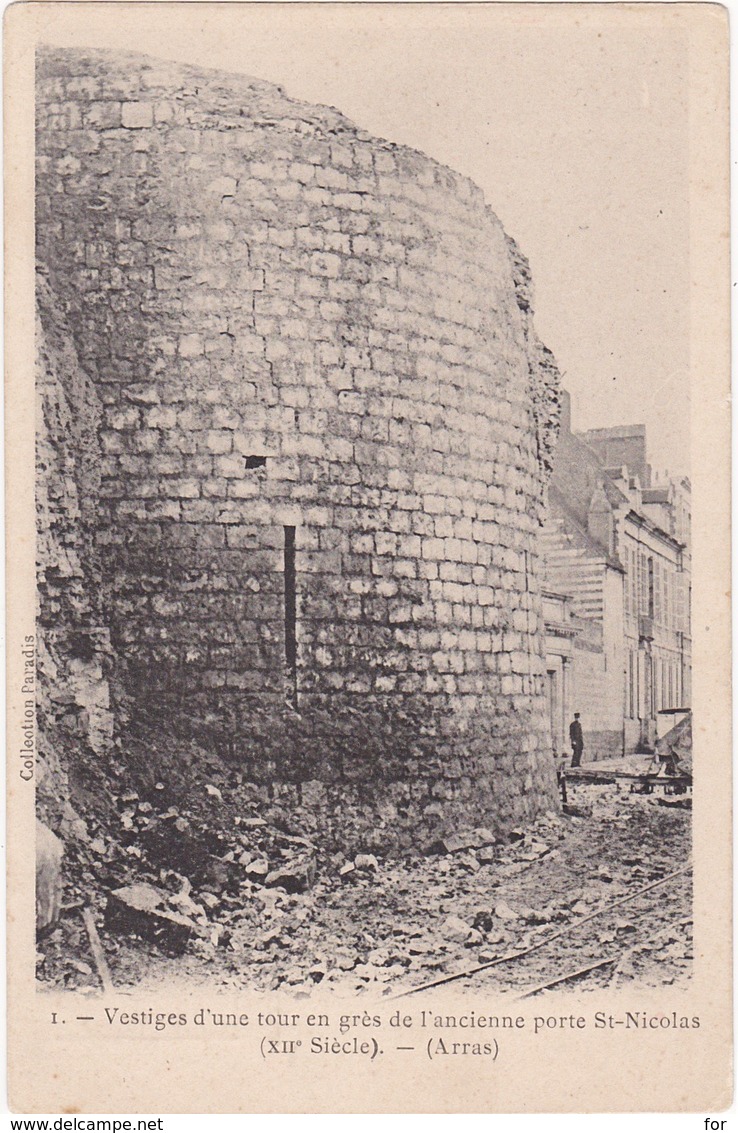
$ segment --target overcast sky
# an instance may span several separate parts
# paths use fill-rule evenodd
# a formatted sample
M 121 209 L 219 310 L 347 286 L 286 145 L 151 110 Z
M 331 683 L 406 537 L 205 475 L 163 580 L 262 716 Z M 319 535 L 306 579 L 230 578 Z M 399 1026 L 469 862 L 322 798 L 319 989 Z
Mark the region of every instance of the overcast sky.
M 538 332 L 555 354 L 572 395 L 575 429 L 645 422 L 654 468 L 672 473 L 689 471 L 689 279 L 687 87 L 688 63 L 685 30 L 663 5 L 643 5 L 637 14 L 608 5 L 409 6 L 301 5 L 108 5 L 44 5 L 43 42 L 116 47 L 250 74 L 279 83 L 292 97 L 333 105 L 372 134 L 414 146 L 472 178 L 532 263 Z

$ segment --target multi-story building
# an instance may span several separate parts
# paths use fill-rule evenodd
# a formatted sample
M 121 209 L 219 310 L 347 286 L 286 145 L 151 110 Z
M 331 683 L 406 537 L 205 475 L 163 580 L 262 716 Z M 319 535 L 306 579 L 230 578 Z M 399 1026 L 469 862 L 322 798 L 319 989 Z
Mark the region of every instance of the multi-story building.
M 567 599 L 555 612 L 549 596 L 546 616 L 549 702 L 557 704 L 552 740 L 557 751 L 567 744 L 566 730 L 557 717 L 580 711 L 589 758 L 605 758 L 654 747 L 659 713 L 689 706 L 691 680 L 689 513 L 689 481 L 685 478 L 655 484 L 646 456 L 646 434 L 644 425 L 600 429 L 573 434 L 567 397 L 549 494 L 549 509 L 544 532 L 545 578 L 550 595 Z M 566 658 L 560 647 L 563 610 L 568 628 Z
M 547 703 L 553 750 L 560 755 L 566 753 L 569 745 L 568 728 L 576 705 L 581 701 L 595 702 L 602 694 L 601 681 L 604 660 L 602 626 L 595 621 L 577 617 L 572 611 L 572 596 L 546 590 L 543 595 L 543 610 L 546 634 Z M 594 682 L 594 696 L 587 692 L 588 682 Z

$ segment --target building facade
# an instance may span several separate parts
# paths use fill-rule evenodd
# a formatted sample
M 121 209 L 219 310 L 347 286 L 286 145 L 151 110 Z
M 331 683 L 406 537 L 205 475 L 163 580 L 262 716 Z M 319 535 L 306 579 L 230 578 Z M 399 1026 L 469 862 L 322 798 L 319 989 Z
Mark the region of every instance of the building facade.
M 654 484 L 647 456 L 644 425 L 572 433 L 567 397 L 549 495 L 549 512 L 544 531 L 544 568 L 547 587 L 568 596 L 571 626 L 581 625 L 571 638 L 571 666 L 565 711 L 581 713 L 589 758 L 608 758 L 639 750 L 653 750 L 659 714 L 690 706 L 691 687 L 689 481 L 685 478 Z M 561 656 L 556 647 L 557 623 L 549 608 L 547 623 L 547 675 L 550 685 L 560 687 Z

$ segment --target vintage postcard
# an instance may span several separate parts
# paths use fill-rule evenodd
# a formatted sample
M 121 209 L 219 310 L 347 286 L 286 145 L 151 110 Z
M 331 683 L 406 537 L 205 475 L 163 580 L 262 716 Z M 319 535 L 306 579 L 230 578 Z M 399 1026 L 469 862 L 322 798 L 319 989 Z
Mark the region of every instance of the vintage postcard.
M 721 1111 L 731 1104 L 729 374 L 727 11 L 714 4 L 104 3 L 15 3 L 5 15 L 8 615 L 9 1076 L 11 1108 L 28 1113 Z

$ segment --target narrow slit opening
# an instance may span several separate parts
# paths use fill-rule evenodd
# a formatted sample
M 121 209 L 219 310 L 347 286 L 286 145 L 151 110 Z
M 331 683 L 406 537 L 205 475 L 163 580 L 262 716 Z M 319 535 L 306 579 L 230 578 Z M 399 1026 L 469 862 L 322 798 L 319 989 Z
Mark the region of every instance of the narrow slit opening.
M 296 528 L 292 526 L 284 526 L 284 625 L 285 657 L 290 687 L 290 697 L 292 705 L 296 711 L 298 704 L 296 615 Z

